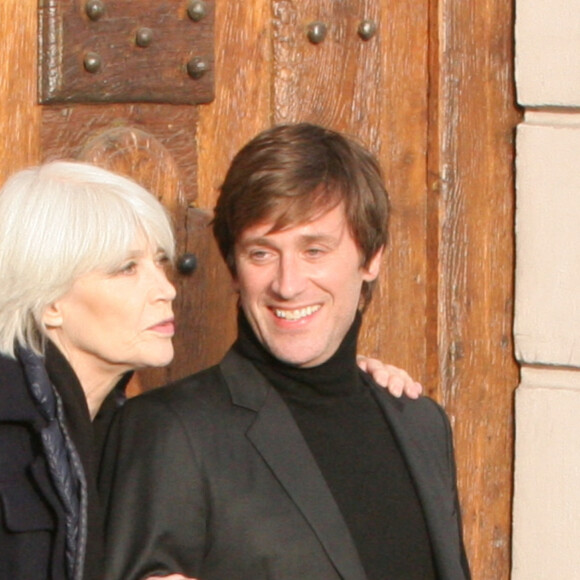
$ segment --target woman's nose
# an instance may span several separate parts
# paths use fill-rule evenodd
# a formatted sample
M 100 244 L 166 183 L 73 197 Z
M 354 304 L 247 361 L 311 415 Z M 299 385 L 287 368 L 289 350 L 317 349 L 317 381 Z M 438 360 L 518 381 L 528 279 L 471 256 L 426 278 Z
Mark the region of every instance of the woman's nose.
M 176 298 L 176 288 L 167 276 L 166 271 L 158 266 L 156 266 L 155 274 L 152 283 L 152 288 L 155 300 L 163 300 L 171 302 Z

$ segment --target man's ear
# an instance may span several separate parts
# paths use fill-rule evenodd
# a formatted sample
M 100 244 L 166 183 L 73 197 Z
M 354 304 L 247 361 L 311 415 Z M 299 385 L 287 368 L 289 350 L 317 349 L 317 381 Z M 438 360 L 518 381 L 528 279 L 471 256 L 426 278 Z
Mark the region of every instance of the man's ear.
M 385 247 L 381 246 L 375 254 L 370 260 L 366 266 L 363 266 L 363 277 L 364 281 L 369 282 L 375 280 L 378 276 L 380 272 L 381 265 Z
M 58 301 L 57 301 L 47 306 L 42 316 L 42 322 L 45 328 L 54 328 L 62 326 L 63 322 L 63 315 Z
M 233 256 L 227 263 L 228 269 L 230 276 L 231 287 L 236 294 L 240 294 L 240 285 L 239 278 L 237 270 L 235 256 Z

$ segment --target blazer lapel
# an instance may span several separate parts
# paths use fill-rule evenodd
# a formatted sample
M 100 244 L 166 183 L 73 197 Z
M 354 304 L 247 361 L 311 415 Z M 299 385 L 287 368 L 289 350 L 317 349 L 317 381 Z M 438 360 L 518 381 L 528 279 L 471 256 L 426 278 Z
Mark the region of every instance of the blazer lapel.
M 248 437 L 284 487 L 316 534 L 324 550 L 342 578 L 346 580 L 365 580 L 365 574 L 350 533 L 326 483 L 305 441 L 290 412 L 283 400 L 251 363 L 231 350 L 220 365 L 231 391 L 233 403 L 254 410 L 257 414 L 256 419 L 247 432 Z
M 415 483 L 424 512 L 436 563 L 440 577 L 449 580 L 459 580 L 467 577 L 461 565 L 462 541 L 458 527 L 458 519 L 453 470 L 454 466 L 447 463 L 447 446 L 451 442 L 440 439 L 434 440 L 425 434 L 425 414 L 405 413 L 405 403 L 392 398 L 381 389 L 373 386 L 376 391 L 379 400 Z M 443 457 L 446 465 L 440 465 Z

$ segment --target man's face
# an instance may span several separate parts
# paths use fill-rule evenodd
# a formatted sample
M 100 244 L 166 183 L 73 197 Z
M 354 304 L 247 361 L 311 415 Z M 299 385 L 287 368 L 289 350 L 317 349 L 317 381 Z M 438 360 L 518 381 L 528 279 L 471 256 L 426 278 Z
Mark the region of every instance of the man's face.
M 273 222 L 261 223 L 245 229 L 235 247 L 236 278 L 233 282 L 240 295 L 241 306 L 258 339 L 274 356 L 283 361 L 301 367 L 312 367 L 323 363 L 335 353 L 353 321 L 358 307 L 363 282 L 375 280 L 379 272 L 382 249 L 374 256 L 367 267 L 361 266 L 361 254 L 348 228 L 343 205 L 340 204 L 315 220 L 280 231 L 270 232 Z

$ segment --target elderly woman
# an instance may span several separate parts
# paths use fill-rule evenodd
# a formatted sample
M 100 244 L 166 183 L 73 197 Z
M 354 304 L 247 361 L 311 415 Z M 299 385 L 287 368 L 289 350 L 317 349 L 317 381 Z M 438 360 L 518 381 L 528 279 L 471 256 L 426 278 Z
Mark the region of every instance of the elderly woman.
M 133 369 L 166 365 L 172 360 L 174 324 L 172 306 L 176 291 L 166 277 L 166 266 L 174 257 L 174 235 L 165 209 L 151 194 L 132 181 L 91 165 L 58 161 L 16 173 L 0 190 L 0 579 L 94 580 L 102 576 L 102 533 L 96 486 L 96 472 L 101 442 L 100 431 L 104 431 Z M 399 395 L 402 389 L 416 397 L 419 388 L 406 373 L 371 359 L 361 362 L 374 377 Z
M 174 330 L 172 303 L 176 291 L 166 276 L 166 265 L 173 258 L 174 238 L 170 222 L 162 206 L 152 195 L 132 181 L 93 166 L 66 162 L 57 162 L 19 172 L 8 181 L 0 193 L 0 577 L 16 579 L 84 579 L 100 577 L 100 516 L 97 510 L 95 438 L 91 421 L 111 391 L 123 388 L 132 369 L 169 364 L 173 356 L 172 338 Z

